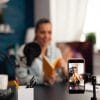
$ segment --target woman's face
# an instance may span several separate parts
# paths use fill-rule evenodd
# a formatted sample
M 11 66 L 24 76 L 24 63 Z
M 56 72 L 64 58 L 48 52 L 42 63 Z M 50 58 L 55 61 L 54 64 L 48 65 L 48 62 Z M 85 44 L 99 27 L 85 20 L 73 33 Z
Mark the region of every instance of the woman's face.
M 40 25 L 39 26 L 39 27 L 36 32 L 36 39 L 42 48 L 43 47 L 48 46 L 50 44 L 52 37 L 52 25 L 49 23 L 44 23 Z
M 73 73 L 76 73 L 77 71 L 77 69 L 75 68 L 73 68 Z

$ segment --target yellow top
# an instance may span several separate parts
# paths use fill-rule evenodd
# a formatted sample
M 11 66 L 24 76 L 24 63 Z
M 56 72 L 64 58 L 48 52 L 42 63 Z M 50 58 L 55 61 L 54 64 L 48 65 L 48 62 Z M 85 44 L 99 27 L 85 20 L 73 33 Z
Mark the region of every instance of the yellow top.
M 8 82 L 8 86 L 15 86 L 17 89 L 19 86 L 19 84 L 15 81 L 17 80 L 13 80 Z

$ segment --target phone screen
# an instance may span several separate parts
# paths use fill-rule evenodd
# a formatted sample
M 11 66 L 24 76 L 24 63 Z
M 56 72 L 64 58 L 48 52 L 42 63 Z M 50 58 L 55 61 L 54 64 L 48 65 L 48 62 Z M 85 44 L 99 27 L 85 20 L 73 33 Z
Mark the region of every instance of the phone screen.
M 84 70 L 85 72 L 84 67 L 85 69 L 84 64 L 85 66 L 84 62 L 85 64 L 84 59 L 70 59 L 68 62 L 68 67 L 69 81 L 68 79 L 69 83 L 68 88 L 69 89 L 69 93 L 84 93 L 85 89 L 84 78 L 84 72 L 85 74 Z

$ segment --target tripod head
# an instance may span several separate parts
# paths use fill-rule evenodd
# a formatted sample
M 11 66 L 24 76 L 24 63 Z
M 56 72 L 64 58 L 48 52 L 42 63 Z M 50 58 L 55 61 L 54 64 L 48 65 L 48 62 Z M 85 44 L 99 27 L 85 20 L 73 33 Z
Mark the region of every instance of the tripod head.
M 93 87 L 93 97 L 91 97 L 91 100 L 97 100 L 96 95 L 96 76 L 89 74 L 91 73 L 86 73 L 84 76 L 85 82 L 91 82 L 91 83 Z

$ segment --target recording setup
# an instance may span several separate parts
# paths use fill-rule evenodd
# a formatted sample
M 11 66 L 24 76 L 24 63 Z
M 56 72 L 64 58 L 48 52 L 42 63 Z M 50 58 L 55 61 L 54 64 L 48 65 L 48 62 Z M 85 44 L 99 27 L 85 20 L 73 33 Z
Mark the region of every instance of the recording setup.
M 96 76 L 92 75 L 89 73 L 85 74 L 84 70 L 85 66 L 84 67 L 85 63 L 85 60 L 81 58 L 82 59 L 73 58 L 75 59 L 69 59 L 68 62 L 68 88 L 69 94 L 78 94 L 86 92 L 85 91 L 85 84 L 87 81 L 91 83 L 93 91 L 93 97 L 91 97 L 91 100 L 97 100 L 96 93 Z
M 91 85 L 91 90 L 93 94 L 93 97 L 89 98 L 92 100 L 97 100 L 96 93 L 96 88 L 97 90 L 96 86 L 97 84 L 96 77 L 93 72 L 93 44 L 89 42 L 61 42 L 57 43 L 57 45 L 60 49 L 62 52 L 62 54 L 66 61 L 66 59 L 68 59 L 68 64 L 67 62 L 68 68 L 68 82 L 67 87 L 69 94 L 76 94 L 85 93 L 87 88 L 89 89 L 89 87 L 86 87 L 86 85 L 88 82 L 90 87 Z M 69 59 L 70 57 L 72 59 Z M 68 56 L 69 58 L 67 58 Z
M 68 87 L 69 93 L 84 93 L 85 91 L 85 80 L 84 76 L 85 72 L 84 69 L 85 71 L 85 60 L 81 58 L 79 59 L 75 58 L 73 59 L 69 59 L 68 62 L 68 84 L 69 82 Z
M 96 86 L 97 85 L 96 80 L 96 76 L 93 75 L 93 71 L 92 56 L 93 51 L 92 50 L 92 45 L 89 43 L 85 42 L 83 43 L 79 42 L 76 42 L 72 43 L 64 43 L 66 44 L 62 45 L 66 47 L 62 50 L 66 50 L 61 52 L 65 53 L 63 56 L 71 56 L 70 60 L 65 57 L 63 58 L 68 60 L 66 60 L 66 61 L 68 69 L 68 78 L 67 82 L 68 84 L 66 85 L 68 90 L 68 92 L 70 95 L 71 96 L 74 94 L 85 94 L 86 90 L 86 86 L 85 86 L 88 81 L 91 84 L 92 88 L 92 96 L 88 97 L 92 100 L 97 100 L 96 89 L 97 89 Z M 40 55 L 41 51 L 40 45 L 35 42 L 31 42 L 33 43 L 27 43 L 24 48 L 24 51 L 23 51 L 26 58 L 27 63 L 28 67 L 31 65 L 33 60 Z M 18 100 L 21 100 L 20 97 L 23 98 L 23 95 L 30 95 L 30 93 L 33 99 L 34 88 L 36 85 L 37 89 L 38 87 L 36 80 L 36 78 L 34 75 L 27 84 L 26 84 L 24 89 L 22 88 L 23 89 L 18 88 Z M 9 98 L 14 94 L 14 91 L 10 88 L 6 89 L 8 90 L 0 90 L 0 99 L 3 98 L 5 99 L 6 97 Z M 47 71 L 46 69 L 48 64 L 49 69 L 55 65 L 59 59 L 56 59 L 54 63 L 55 64 L 50 64 L 50 63 L 45 57 L 43 60 L 43 65 L 47 73 Z M 41 90 L 44 94 L 47 89 L 50 93 L 50 90 L 54 90 L 49 88 L 53 88 L 55 86 L 46 86 L 46 90 L 44 85 L 42 88 L 43 89 L 44 89 L 43 91 Z M 68 50 L 72 50 L 69 52 L 71 53 L 67 53 L 68 51 Z M 66 55 L 66 53 L 70 54 L 71 55 Z M 55 70 L 53 69 L 52 69 L 53 71 Z M 41 88 L 40 85 L 39 88 Z M 24 99 L 26 100 L 28 98 Z M 67 91 L 66 89 L 65 91 Z

